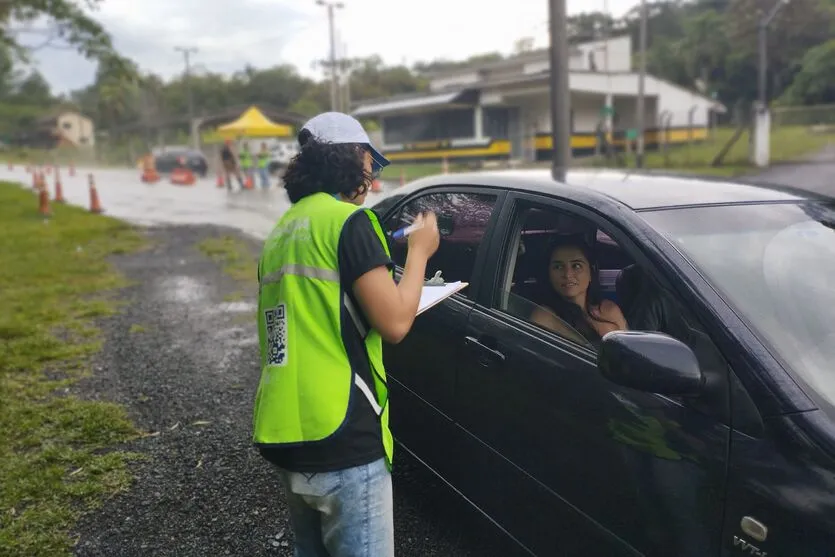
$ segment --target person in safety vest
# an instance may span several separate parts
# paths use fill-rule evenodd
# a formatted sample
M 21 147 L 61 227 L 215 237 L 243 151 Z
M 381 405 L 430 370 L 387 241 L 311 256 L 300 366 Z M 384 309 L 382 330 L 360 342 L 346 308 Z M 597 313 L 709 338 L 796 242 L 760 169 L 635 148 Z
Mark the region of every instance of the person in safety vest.
M 408 333 L 416 316 L 428 260 L 438 248 L 439 234 L 435 214 L 429 213 L 418 216 L 424 226 L 408 236 L 408 253 L 402 278 L 396 284 L 387 240 L 373 210 L 361 208 L 375 176 L 390 162 L 375 149 L 359 122 L 347 114 L 327 112 L 310 119 L 298 133 L 300 150 L 285 169 L 284 186 L 292 204 L 266 239 L 258 266 L 258 323 L 261 360 L 261 375 L 253 408 L 253 441 L 265 459 L 277 466 L 287 500 L 298 557 L 390 557 L 394 555 L 393 512 L 391 472 L 393 450 L 386 373 L 383 366 L 382 342 L 399 343 Z
M 253 177 L 253 158 L 251 154 L 247 143 L 242 143 L 242 147 L 239 156 L 239 160 L 242 171 L 247 180 L 251 180 Z
M 261 148 L 257 156 L 257 161 L 258 173 L 261 179 L 262 188 L 269 188 L 269 171 L 268 171 L 270 160 L 270 154 L 266 143 L 262 143 Z

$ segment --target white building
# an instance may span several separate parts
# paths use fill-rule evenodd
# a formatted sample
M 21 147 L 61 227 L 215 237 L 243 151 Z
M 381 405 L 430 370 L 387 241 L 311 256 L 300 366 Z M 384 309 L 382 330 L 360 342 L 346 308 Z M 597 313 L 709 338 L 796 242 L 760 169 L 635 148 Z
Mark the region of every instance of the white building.
M 360 119 L 374 118 L 381 123 L 382 149 L 394 161 L 449 158 L 487 159 L 492 158 L 549 159 L 551 148 L 549 51 L 539 50 L 523 53 L 507 59 L 431 73 L 428 93 L 362 102 L 352 113 Z M 569 61 L 571 105 L 572 150 L 576 156 L 594 152 L 600 129 L 606 129 L 606 105 L 614 107 L 610 123 L 616 145 L 623 145 L 627 130 L 636 127 L 636 100 L 638 89 L 638 74 L 632 70 L 632 49 L 630 36 L 574 45 Z M 706 137 L 711 111 L 725 112 L 722 105 L 704 96 L 648 74 L 645 79 L 645 143 L 650 149 L 663 140 L 673 143 Z

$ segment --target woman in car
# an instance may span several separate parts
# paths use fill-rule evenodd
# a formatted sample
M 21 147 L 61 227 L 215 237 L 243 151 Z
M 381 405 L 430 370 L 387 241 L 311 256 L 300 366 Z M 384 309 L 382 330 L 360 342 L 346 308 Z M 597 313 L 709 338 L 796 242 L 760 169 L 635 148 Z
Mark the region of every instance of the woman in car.
M 538 282 L 541 288 L 539 295 L 539 306 L 532 313 L 531 320 L 537 324 L 561 334 L 565 333 L 565 322 L 595 345 L 608 332 L 618 330 L 628 330 L 628 325 L 622 311 L 616 303 L 602 297 L 592 249 L 577 237 L 563 237 L 557 239 L 549 245 L 546 261 L 543 262 Z

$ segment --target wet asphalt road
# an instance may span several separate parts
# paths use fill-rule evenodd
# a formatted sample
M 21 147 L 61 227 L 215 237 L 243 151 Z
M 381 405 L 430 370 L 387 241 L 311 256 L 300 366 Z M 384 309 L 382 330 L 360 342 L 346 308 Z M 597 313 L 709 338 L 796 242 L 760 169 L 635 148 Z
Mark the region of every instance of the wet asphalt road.
M 212 226 L 153 227 L 146 231 L 152 247 L 145 251 L 112 259 L 132 284 L 118 294 L 125 305 L 119 314 L 99 321 L 105 338 L 102 351 L 93 362 L 93 374 L 75 387 L 79 395 L 123 404 L 138 427 L 149 435 L 121 447 L 147 457 L 132 464 L 136 479 L 132 488 L 107 500 L 100 509 L 84 517 L 70 535 L 78 538 L 74 555 L 86 557 L 182 556 L 292 556 L 292 535 L 277 476 L 250 444 L 252 402 L 259 374 L 255 319 L 255 283 L 238 283 L 200 252 L 196 244 L 209 237 L 240 233 Z M 434 477 L 418 467 L 402 450 L 397 453 L 394 470 L 395 534 L 398 557 L 511 557 L 518 554 L 501 539 L 492 525 L 468 508 Z M 249 239 L 253 260 L 261 242 Z
M 765 171 L 752 176 L 757 180 L 796 187 L 835 198 L 835 145 L 830 145 L 829 147 L 814 155 L 804 164 L 794 164 L 776 165 Z

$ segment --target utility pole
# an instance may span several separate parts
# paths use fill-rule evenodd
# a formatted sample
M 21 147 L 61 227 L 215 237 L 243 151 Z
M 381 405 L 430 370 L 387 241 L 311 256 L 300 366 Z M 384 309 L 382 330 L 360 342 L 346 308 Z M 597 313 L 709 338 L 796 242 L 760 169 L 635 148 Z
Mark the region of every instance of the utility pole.
M 759 54 L 758 81 L 758 93 L 759 107 L 761 111 L 765 111 L 767 106 L 767 31 L 768 27 L 781 8 L 789 3 L 789 0 L 778 0 L 769 13 L 759 21 L 758 28 L 758 48 Z
M 637 131 L 636 168 L 642 168 L 644 160 L 645 132 L 645 88 L 646 66 L 647 36 L 647 20 L 648 18 L 646 0 L 641 0 L 640 9 L 641 9 L 639 39 L 639 66 L 638 89 L 636 113 L 637 121 Z
M 342 82 L 343 94 L 342 98 L 343 104 L 343 112 L 350 113 L 351 107 L 351 79 L 354 63 L 347 57 L 347 46 L 343 41 L 342 46 L 342 64 L 339 66 L 343 77 L 343 84 Z
M 316 0 L 317 5 L 325 6 L 328 12 L 330 44 L 330 60 L 329 65 L 331 73 L 331 111 L 337 111 L 339 103 L 338 86 L 338 74 L 336 56 L 336 47 L 334 23 L 334 10 L 344 8 L 344 4 L 338 1 L 320 0 Z
M 198 53 L 198 49 L 194 47 L 181 47 L 177 46 L 175 50 L 183 53 L 185 64 L 185 81 L 187 92 L 189 130 L 192 146 L 195 150 L 199 148 L 194 122 L 194 108 L 191 81 L 191 76 L 190 53 Z
M 549 0 L 550 68 L 551 90 L 550 98 L 552 137 L 552 177 L 558 181 L 564 181 L 571 156 L 570 135 L 570 100 L 566 6 L 566 0 Z
M 754 115 L 753 152 L 755 165 L 762 168 L 769 166 L 770 156 L 770 114 L 768 109 L 767 88 L 767 29 L 771 22 L 783 6 L 788 4 L 789 0 L 778 0 L 769 13 L 758 22 L 758 51 L 759 56 L 758 73 L 758 105 Z
M 603 0 L 603 12 L 606 19 L 603 26 L 604 56 L 604 71 L 606 75 L 606 89 L 604 121 L 604 131 L 606 140 L 605 144 L 606 148 L 605 156 L 608 161 L 611 157 L 612 153 L 613 129 L 613 100 L 611 82 L 611 76 L 609 66 L 609 38 L 610 34 L 609 23 L 609 13 L 608 0 Z

